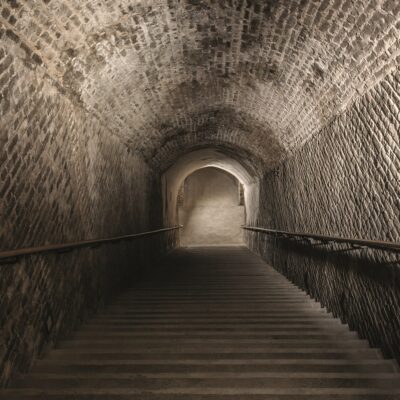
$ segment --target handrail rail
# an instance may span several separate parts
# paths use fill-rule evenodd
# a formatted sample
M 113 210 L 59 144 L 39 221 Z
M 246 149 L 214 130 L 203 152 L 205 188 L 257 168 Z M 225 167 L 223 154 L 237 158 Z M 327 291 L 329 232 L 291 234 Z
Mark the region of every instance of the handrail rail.
M 253 231 L 260 232 L 273 235 L 278 235 L 290 237 L 297 238 L 313 239 L 325 243 L 333 242 L 336 243 L 344 243 L 359 247 L 368 247 L 387 251 L 400 252 L 400 242 L 381 241 L 369 240 L 365 239 L 351 238 L 332 236 L 322 235 L 318 234 L 304 233 L 293 232 L 278 230 L 248 226 L 242 226 L 242 229 Z
M 144 232 L 119 236 L 105 238 L 86 240 L 81 241 L 58 244 L 47 245 L 35 247 L 22 248 L 18 249 L 0 252 L 0 261 L 15 259 L 22 256 L 55 252 L 61 253 L 84 247 L 97 247 L 103 244 L 110 243 L 116 243 L 123 240 L 130 240 L 153 235 L 179 229 L 184 226 L 181 225 L 165 228 Z

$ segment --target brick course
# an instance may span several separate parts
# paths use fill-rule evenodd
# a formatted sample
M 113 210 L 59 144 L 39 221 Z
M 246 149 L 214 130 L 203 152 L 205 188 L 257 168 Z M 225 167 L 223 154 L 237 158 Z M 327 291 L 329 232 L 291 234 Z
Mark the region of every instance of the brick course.
M 157 178 L 141 158 L 133 154 L 102 126 L 101 122 L 83 111 L 80 104 L 64 96 L 40 65 L 27 68 L 14 42 L 2 35 L 0 45 L 1 94 L 0 151 L 0 250 L 104 237 L 144 231 L 162 226 L 160 186 Z M 0 384 L 6 384 L 15 373 L 28 370 L 35 358 L 49 346 L 72 331 L 88 315 L 107 302 L 111 295 L 132 281 L 143 267 L 167 247 L 166 236 L 158 238 L 144 239 L 131 244 L 117 244 L 94 250 L 82 250 L 68 254 L 28 257 L 15 264 L 0 266 Z
M 268 228 L 300 232 L 309 232 L 330 235 L 400 242 L 400 113 L 400 73 L 396 71 L 371 90 L 291 157 L 273 171 L 266 174 L 262 182 L 262 201 L 258 224 Z M 400 358 L 400 260 L 398 256 L 368 250 L 337 252 L 344 246 L 334 247 L 325 251 L 328 246 L 319 246 L 311 250 L 310 246 L 290 243 L 286 240 L 275 240 L 262 235 L 250 233 L 247 238 L 251 248 L 263 255 L 280 271 L 309 293 L 364 337 L 369 339 L 372 345 L 380 347 L 386 356 Z
M 205 144 L 212 145 L 215 140 L 241 148 L 264 160 L 266 167 L 275 165 L 304 143 L 357 98 L 395 69 L 399 62 L 399 40 L 400 6 L 397 1 L 334 0 L 229 0 L 225 1 L 205 0 L 147 0 L 137 3 L 127 0 L 96 2 L 89 0 L 37 1 L 9 0 L 1 2 L 0 19 L 6 36 L 20 47 L 21 58 L 31 66 L 40 64 L 68 96 L 72 97 L 134 152 L 138 152 L 149 161 L 169 156 L 172 150 L 182 153 L 182 135 L 186 144 L 195 144 L 201 136 Z

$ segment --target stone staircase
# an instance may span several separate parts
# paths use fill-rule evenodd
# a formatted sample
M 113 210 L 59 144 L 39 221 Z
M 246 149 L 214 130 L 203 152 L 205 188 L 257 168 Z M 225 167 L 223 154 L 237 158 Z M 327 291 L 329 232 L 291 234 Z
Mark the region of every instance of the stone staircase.
M 400 399 L 400 375 L 394 362 L 383 359 L 379 351 L 371 348 L 345 325 L 324 310 L 285 278 L 243 247 L 219 248 L 183 248 L 174 252 L 147 278 L 129 292 L 122 295 L 105 311 L 84 325 L 71 340 L 65 341 L 38 362 L 31 373 L 18 379 L 11 387 L 0 392 L 0 399 L 65 399 L 72 400 L 101 399 L 176 400 L 181 399 L 208 400 L 249 399 L 282 400 L 306 399 L 317 400 Z

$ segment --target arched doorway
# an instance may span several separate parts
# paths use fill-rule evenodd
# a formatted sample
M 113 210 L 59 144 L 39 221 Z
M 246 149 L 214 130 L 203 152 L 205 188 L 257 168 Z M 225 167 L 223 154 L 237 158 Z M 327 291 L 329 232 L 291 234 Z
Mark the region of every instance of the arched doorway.
M 171 165 L 162 175 L 163 213 L 165 226 L 177 225 L 178 221 L 178 203 L 179 193 L 186 178 L 195 172 L 205 168 L 212 167 L 224 172 L 233 177 L 241 184 L 240 189 L 243 189 L 239 195 L 243 197 L 244 213 L 246 215 L 237 222 L 239 226 L 244 223 L 252 226 L 257 219 L 259 207 L 259 178 L 249 162 L 244 164 L 226 154 L 220 149 L 200 149 L 184 154 Z
M 207 167 L 198 170 L 187 176 L 180 188 L 178 196 L 178 222 L 184 226 L 180 236 L 181 246 L 206 245 L 243 245 L 243 237 L 241 226 L 245 221 L 245 212 L 243 192 L 243 186 L 235 176 L 219 168 Z

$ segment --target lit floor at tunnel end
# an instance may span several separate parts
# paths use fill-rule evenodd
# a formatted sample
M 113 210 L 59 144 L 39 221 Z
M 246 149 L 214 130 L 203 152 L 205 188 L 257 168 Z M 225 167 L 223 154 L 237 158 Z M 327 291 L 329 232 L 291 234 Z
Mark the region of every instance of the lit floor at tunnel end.
M 391 0 L 157 0 L 97 2 L 89 0 L 0 1 L 0 399 L 39 400 L 141 399 L 146 400 L 400 400 L 400 2 Z

